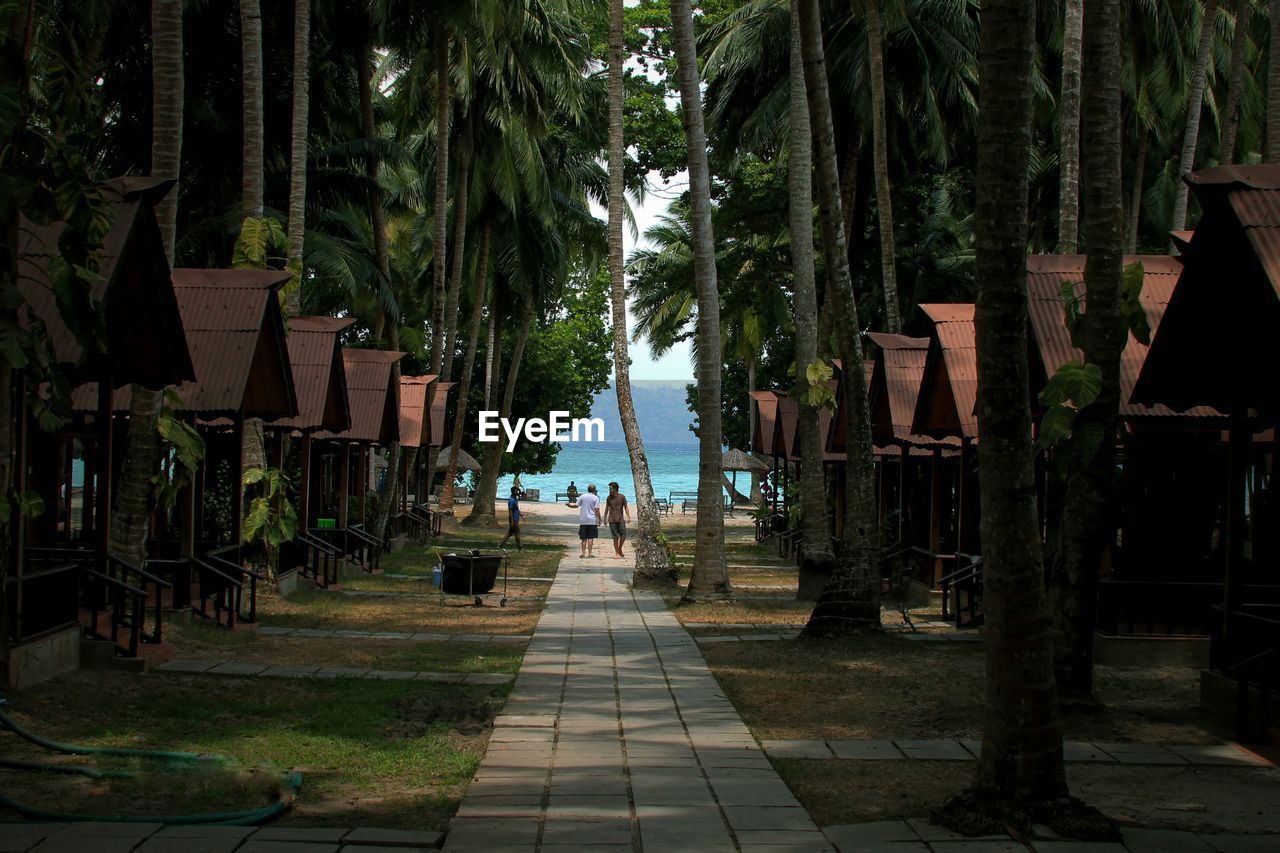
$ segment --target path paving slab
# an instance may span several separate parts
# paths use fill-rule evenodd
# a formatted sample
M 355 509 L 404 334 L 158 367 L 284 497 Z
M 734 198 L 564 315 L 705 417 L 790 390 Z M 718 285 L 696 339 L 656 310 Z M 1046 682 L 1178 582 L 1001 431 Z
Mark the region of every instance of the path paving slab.
M 155 671 L 185 673 L 203 673 L 219 665 L 220 661 L 211 661 L 191 659 L 172 659 L 155 667 Z
M 1213 849 L 1207 841 L 1194 833 L 1182 831 L 1123 827 L 1121 833 L 1125 847 L 1134 853 L 1192 853 L 1197 850 L 1207 853 Z
M 1267 759 L 1235 744 L 1219 744 L 1215 745 L 1169 746 L 1170 751 L 1192 764 L 1215 766 L 1255 766 L 1270 767 L 1274 765 Z
M 762 742 L 761 746 L 769 755 L 779 758 L 806 759 L 827 759 L 833 757 L 833 753 L 823 740 L 767 740 Z
M 1148 744 L 1120 743 L 1099 743 L 1095 746 L 1114 757 L 1120 764 L 1129 764 L 1160 765 L 1164 764 L 1179 765 L 1188 763 L 1184 758 L 1160 745 Z
M 828 741 L 828 746 L 837 758 L 856 760 L 899 760 L 905 758 L 903 754 L 892 741 L 868 739 L 862 740 Z
M 260 841 L 252 838 L 238 849 L 237 853 L 339 853 L 341 845 L 318 842 L 294 841 Z
M 135 849 L 135 853 L 232 853 L 241 846 L 241 840 L 203 837 L 185 838 L 167 838 L 151 837 Z
M 1207 842 L 1216 853 L 1275 853 L 1280 836 L 1272 835 L 1207 834 L 1201 833 L 1200 837 Z
M 263 664 L 235 661 L 222 662 L 206 672 L 210 674 L 219 675 L 237 675 L 246 676 L 257 675 L 269 667 Z
M 444 833 L 433 831 L 387 829 L 372 827 L 360 827 L 350 831 L 342 839 L 344 845 L 360 844 L 381 845 L 385 847 L 411 847 L 434 848 L 439 846 L 444 837 Z
M 268 827 L 258 830 L 252 837 L 252 841 L 280 841 L 326 843 L 340 843 L 346 835 L 350 832 L 350 828 L 338 827 L 295 827 L 281 826 L 279 827 Z
M 898 739 L 893 742 L 907 758 L 919 760 L 973 761 L 975 757 L 956 740 L 942 740 Z

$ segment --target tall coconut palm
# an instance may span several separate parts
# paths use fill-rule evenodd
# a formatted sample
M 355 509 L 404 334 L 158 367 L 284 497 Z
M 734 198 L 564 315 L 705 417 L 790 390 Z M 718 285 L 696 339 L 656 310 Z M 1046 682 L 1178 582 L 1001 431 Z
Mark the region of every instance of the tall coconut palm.
M 1230 64 L 1226 105 L 1220 117 L 1220 124 L 1222 129 L 1219 147 L 1219 164 L 1230 164 L 1235 162 L 1236 141 L 1241 120 L 1240 112 L 1248 47 L 1252 0 L 1237 0 L 1235 11 L 1235 27 Z
M 812 137 L 805 85 L 799 15 L 792 13 L 792 43 L 790 61 L 790 118 L 788 166 L 789 223 L 793 278 L 795 341 L 796 396 L 799 402 L 799 424 L 801 453 L 800 490 L 802 552 L 808 573 L 814 576 L 827 576 L 833 571 L 834 557 L 827 520 L 826 495 L 819 411 L 810 401 L 806 376 L 808 366 L 818 360 L 817 324 L 818 310 L 813 246 Z
M 888 164 L 883 41 L 884 37 L 881 19 L 881 0 L 863 0 L 869 49 L 868 53 L 872 107 L 873 163 L 880 236 L 882 278 L 885 304 L 885 321 L 887 330 L 895 334 L 901 331 L 900 309 L 898 301 L 892 204 Z
M 1192 72 L 1185 126 L 1178 168 L 1175 199 L 1170 230 L 1183 230 L 1186 226 L 1188 195 L 1188 187 L 1181 178 L 1194 169 L 1202 106 L 1215 27 L 1218 0 L 1203 0 L 1203 14 L 1201 19 L 1198 51 Z
M 296 316 L 299 312 L 305 228 L 306 179 L 307 173 L 307 142 L 309 129 L 311 0 L 294 0 L 294 34 L 292 86 L 292 116 L 289 172 L 288 231 L 288 263 L 294 277 L 289 290 L 286 307 L 289 315 Z
M 1266 146 L 1264 160 L 1269 163 L 1280 162 L 1280 50 L 1270 49 L 1268 53 L 1268 62 L 1266 96 Z M 1269 0 L 1268 8 L 1270 29 L 1270 45 L 1280 45 L 1280 0 Z
M 448 24 L 442 20 L 437 23 L 433 34 L 436 82 L 436 128 L 434 220 L 432 313 L 431 373 L 440 374 L 443 355 L 443 330 L 445 323 L 445 287 L 447 272 L 447 207 L 451 105 L 449 77 L 449 58 L 450 36 Z
M 714 238 L 711 219 L 710 176 L 693 19 L 689 0 L 672 0 L 671 10 L 690 182 L 691 220 L 698 308 L 698 413 L 700 430 L 698 508 L 695 536 L 695 555 L 690 580 L 684 598 L 691 601 L 725 597 L 731 593 L 725 558 L 722 493 L 721 446 L 722 433 L 719 298 L 716 275 Z
M 1064 0 L 1064 12 L 1061 87 L 1059 104 L 1060 138 L 1059 170 L 1060 174 L 1058 253 L 1075 254 L 1077 249 L 1079 205 L 1080 118 L 1083 6 L 1083 0 Z
M 453 509 L 455 501 L 455 482 L 458 461 L 469 402 L 474 363 L 477 352 L 479 333 L 485 312 L 492 229 L 491 220 L 486 216 L 482 216 L 477 254 L 476 271 L 473 288 L 471 316 L 469 326 L 468 341 L 459 378 L 459 386 L 456 398 L 456 409 L 449 453 L 449 460 L 445 468 L 443 491 L 440 497 L 439 508 L 441 512 L 448 513 Z
M 242 179 L 242 201 L 244 218 L 262 218 L 264 209 L 264 147 L 263 66 L 262 22 L 259 0 L 240 0 L 239 6 L 241 31 L 242 73 L 243 168 Z
M 1082 320 L 1085 362 L 1099 367 L 1102 387 L 1095 401 L 1077 414 L 1078 430 L 1086 423 L 1101 432 L 1103 442 L 1091 458 L 1077 462 L 1069 473 L 1063 499 L 1060 535 L 1050 559 L 1049 591 L 1055 638 L 1055 669 L 1059 695 L 1087 699 L 1093 696 L 1093 647 L 1098 579 L 1102 554 L 1108 542 L 1114 538 L 1114 519 L 1109 512 L 1114 496 L 1115 440 L 1120 400 L 1120 357 L 1128 333 L 1121 318 L 1120 299 L 1124 244 L 1121 169 L 1121 55 L 1119 0 L 1091 0 L 1085 32 L 1087 63 L 1084 83 L 1085 153 L 1086 160 L 1084 213 L 1087 259 L 1085 274 L 1087 310 Z
M 635 566 L 634 579 L 637 584 L 656 583 L 674 584 L 675 569 L 666 550 L 658 540 L 660 524 L 648 463 L 632 397 L 627 329 L 623 234 L 625 205 L 624 159 L 624 21 L 623 0 L 610 0 L 608 38 L 608 170 L 609 188 L 608 211 L 608 266 L 611 288 L 614 382 L 620 419 L 630 459 L 635 491 L 637 534 L 634 540 Z
M 132 390 L 128 431 L 110 531 L 110 549 L 140 567 L 145 562 L 154 492 L 153 478 L 159 458 L 159 438 L 156 427 L 163 400 L 163 393 L 135 385 Z M 152 0 L 151 16 L 152 36 L 153 119 L 152 132 L 152 175 L 180 178 L 183 121 L 184 81 L 182 0 Z M 172 266 L 175 253 L 178 191 L 176 186 L 156 210 L 168 262 Z
M 1044 582 L 1035 496 L 1026 350 L 1026 251 L 1033 67 L 1035 55 L 1035 3 L 1031 0 L 986 0 L 983 5 L 979 54 L 979 81 L 997 81 L 984 87 L 978 125 L 976 235 L 978 398 L 981 537 L 985 569 L 986 693 L 982 748 L 974 791 L 981 801 L 1013 805 L 1061 799 L 1066 791 L 1049 630 L 1044 607 Z
M 880 576 L 877 558 L 878 539 L 873 492 L 873 463 L 870 418 L 857 307 L 848 261 L 833 124 L 818 0 L 795 0 L 794 11 L 798 14 L 807 98 L 813 127 L 817 185 L 824 258 L 840 315 L 837 327 L 843 361 L 846 366 L 843 376 L 844 405 L 848 420 L 846 502 L 843 541 L 840 557 L 804 629 L 807 635 L 825 636 L 878 627 L 880 620 Z

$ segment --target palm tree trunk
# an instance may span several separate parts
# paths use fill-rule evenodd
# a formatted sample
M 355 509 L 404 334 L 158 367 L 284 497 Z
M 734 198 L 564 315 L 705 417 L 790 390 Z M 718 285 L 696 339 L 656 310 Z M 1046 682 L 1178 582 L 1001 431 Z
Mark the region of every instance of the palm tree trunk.
M 1217 0 L 1205 0 L 1198 51 L 1190 85 L 1187 116 L 1179 165 L 1171 230 L 1183 230 L 1186 226 L 1188 199 L 1188 186 L 1181 178 L 1192 171 L 1194 165 L 1207 71 L 1216 21 Z
M 496 524 L 494 504 L 496 497 L 496 482 L 500 473 L 503 444 L 499 442 L 486 443 L 483 455 L 481 472 L 478 476 L 472 511 L 461 523 L 468 526 L 492 526 Z M 531 331 L 534 312 L 533 302 L 526 301 L 520 331 L 515 342 L 503 392 L 503 397 L 499 416 L 504 419 L 510 415 L 516 383 L 524 351 Z
M 1240 121 L 1240 104 L 1248 43 L 1252 0 L 1236 0 L 1235 25 L 1226 105 L 1221 119 L 1222 127 L 1219 156 L 1219 164 L 1224 165 L 1235 163 L 1236 140 Z
M 793 11 L 800 19 L 803 66 L 813 130 L 824 260 L 842 314 L 837 327 L 845 369 L 842 379 L 848 423 L 845 529 L 839 558 L 804 631 L 808 636 L 824 636 L 879 627 L 880 618 L 880 576 L 876 557 L 878 538 L 873 491 L 873 465 L 870 420 L 857 308 L 847 256 L 832 115 L 823 48 L 821 19 L 817 0 L 794 0 Z
M 869 61 L 873 116 L 873 157 L 880 236 L 882 275 L 885 303 L 886 328 L 895 335 L 902 330 L 897 290 L 893 216 L 887 152 L 887 125 L 885 105 L 885 88 L 883 58 L 883 35 L 880 14 L 880 0 L 864 0 L 869 48 Z
M 491 236 L 491 222 L 486 218 L 481 229 L 477 261 L 477 270 L 474 286 L 475 292 L 467 347 L 459 380 L 459 387 L 448 464 L 446 468 L 439 508 L 441 512 L 452 511 L 455 500 L 455 484 L 457 465 L 465 424 L 475 358 L 477 353 L 479 332 L 484 312 Z M 431 459 L 428 464 L 434 469 L 435 460 Z
M 630 459 L 635 491 L 636 527 L 633 549 L 636 561 L 633 581 L 636 585 L 655 584 L 670 585 L 675 583 L 676 572 L 666 548 L 658 541 L 661 529 L 648 463 L 632 397 L 626 311 L 623 233 L 626 201 L 624 175 L 625 150 L 624 137 L 624 0 L 609 0 L 608 87 L 609 105 L 608 152 L 609 201 L 608 206 L 608 265 L 611 287 L 614 382 L 620 420 Z
M 825 578 L 833 571 L 834 558 L 827 521 L 819 413 L 817 408 L 807 404 L 806 367 L 818 360 L 818 313 L 813 244 L 812 135 L 804 76 L 799 15 L 793 9 L 791 24 L 790 79 L 790 128 L 788 170 L 789 221 L 794 297 L 796 384 L 794 392 L 799 402 L 799 427 L 801 447 L 801 480 L 800 485 L 802 561 L 801 570 L 802 588 L 805 575 Z M 820 589 L 810 596 L 803 587 L 797 597 L 817 599 Z
M 852 243 L 854 217 L 858 207 L 858 174 L 861 158 L 861 144 L 855 133 L 847 147 L 840 167 L 842 221 L 847 243 Z M 819 311 L 817 334 L 818 356 L 824 359 L 832 357 L 836 350 L 832 345 L 833 331 L 838 318 L 840 301 L 834 292 L 832 276 L 828 274 L 825 278 L 822 305 L 824 310 Z M 812 150 L 812 132 L 809 145 Z
M 260 0 L 239 0 L 241 33 L 243 106 L 243 155 L 242 200 L 244 218 L 262 218 L 264 209 L 264 118 L 263 95 L 263 57 Z
M 119 486 L 116 490 L 109 541 L 111 550 L 139 566 L 144 565 L 155 492 L 152 480 L 159 460 L 160 442 L 156 427 L 164 393 L 134 385 L 132 390 L 128 429 L 123 455 Z M 152 175 L 180 178 L 184 92 L 182 0 L 151 0 L 153 82 Z M 176 186 L 156 208 L 163 243 L 170 266 L 174 263 L 178 190 Z
M 446 25 L 440 22 L 435 29 L 435 49 L 437 84 L 436 138 L 436 174 L 434 208 L 433 275 L 432 292 L 432 344 L 430 354 L 431 373 L 440 374 L 443 349 L 447 247 L 447 205 L 450 121 L 449 62 L 449 33 Z
M 456 344 L 454 338 L 457 328 L 457 311 L 461 291 L 464 267 L 469 194 L 469 176 L 471 161 L 471 150 L 469 124 L 465 120 L 460 134 L 454 197 L 454 235 L 449 287 L 445 307 L 445 325 L 439 376 L 443 382 L 450 379 Z
M 1028 171 L 1031 142 L 1032 69 L 1035 50 L 1035 4 L 1029 0 L 986 0 L 983 5 L 979 54 L 979 80 L 1000 82 L 984 89 L 977 138 L 976 244 L 978 393 L 981 542 L 985 562 L 984 631 L 986 670 L 983 742 L 974 792 L 981 802 L 1035 803 L 1062 797 L 1066 792 L 1049 628 L 1044 605 L 1044 581 L 1035 497 L 1027 353 L 1026 237 L 1028 216 Z
M 1085 361 L 1101 368 L 1102 384 L 1097 400 L 1078 414 L 1077 423 L 1098 424 L 1103 436 L 1102 445 L 1090 460 L 1071 471 L 1066 484 L 1058 546 L 1050 559 L 1049 598 L 1055 637 L 1055 669 L 1059 695 L 1087 700 L 1093 697 L 1093 642 L 1100 561 L 1108 542 L 1114 540 L 1113 486 L 1116 457 L 1115 439 L 1120 399 L 1120 357 L 1128 333 L 1121 318 L 1120 299 L 1124 241 L 1121 166 L 1120 0 L 1091 0 L 1084 37 L 1089 69 L 1084 88 L 1085 150 L 1086 159 L 1084 220 L 1088 255 L 1085 272 L 1087 310 L 1083 320 Z
M 258 219 L 264 217 L 264 113 L 262 28 L 260 0 L 240 0 L 239 8 L 241 29 L 243 153 L 242 160 L 242 217 Z M 243 422 L 244 438 L 241 470 L 266 467 L 262 420 L 257 418 L 249 418 Z
M 1265 162 L 1272 163 L 1280 162 L 1280 50 L 1270 49 L 1268 53 L 1268 61 L 1266 99 L 1267 104 Z M 1270 45 L 1280 45 L 1280 0 L 1270 0 L 1268 8 L 1270 28 Z
M 690 217 L 697 304 L 698 364 L 697 368 L 698 410 L 700 429 L 698 508 L 695 536 L 695 554 L 689 585 L 682 600 L 693 601 L 729 597 L 731 593 L 725 558 L 722 491 L 722 425 L 720 307 L 715 265 L 715 249 L 711 218 L 710 185 L 707 143 L 701 100 L 701 84 L 690 0 L 672 0 L 671 9 L 689 173 L 691 208 Z
M 307 165 L 307 147 L 309 123 L 309 71 L 311 0 L 295 0 L 292 112 L 288 225 L 288 264 L 293 275 L 286 303 L 286 311 L 289 316 L 298 316 L 300 312 L 300 291 L 304 250 Z
M 492 384 L 493 378 L 498 368 L 498 358 L 500 358 L 500 352 L 495 351 L 495 334 L 501 335 L 496 328 L 501 316 L 497 310 L 490 310 L 485 356 L 484 401 L 484 409 L 489 410 L 492 406 Z M 496 309 L 496 290 L 494 308 Z
M 1134 171 L 1131 199 L 1129 210 L 1128 233 L 1125 252 L 1132 255 L 1137 253 L 1137 245 L 1141 214 L 1141 209 L 1145 178 L 1145 169 L 1149 143 L 1150 132 L 1143 126 L 1139 139 Z
M 1059 231 L 1057 251 L 1062 254 L 1076 254 L 1078 249 L 1081 91 L 1083 0 L 1065 0 L 1060 106 L 1060 148 Z
M 383 194 L 380 182 L 380 159 L 371 153 L 366 160 L 366 180 L 368 185 L 370 222 L 373 240 L 376 268 L 385 281 L 391 281 L 389 253 L 383 205 Z M 363 136 L 371 141 L 377 138 L 377 128 L 373 105 L 373 75 L 377 62 L 375 49 L 366 34 L 357 57 L 359 98 Z M 381 541 L 385 534 L 398 492 L 401 449 L 399 441 L 392 441 L 387 449 L 387 474 L 385 488 L 377 505 L 371 534 Z M 384 330 L 389 350 L 399 350 L 399 319 L 384 310 Z M 392 367 L 392 380 L 397 386 L 401 375 L 400 365 L 397 361 Z

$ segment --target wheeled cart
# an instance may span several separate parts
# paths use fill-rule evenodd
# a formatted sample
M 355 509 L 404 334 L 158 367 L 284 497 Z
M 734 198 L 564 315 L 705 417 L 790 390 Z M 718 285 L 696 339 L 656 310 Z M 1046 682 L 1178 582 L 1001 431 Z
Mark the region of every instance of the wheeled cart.
M 449 596 L 465 596 L 471 598 L 476 607 L 482 606 L 485 595 L 499 595 L 499 606 L 506 607 L 508 599 L 509 554 L 504 550 L 499 553 L 483 553 L 477 549 L 463 554 L 445 554 L 440 557 L 441 562 L 433 574 L 433 582 L 439 587 L 441 605 L 446 604 Z M 495 591 L 499 569 L 502 570 L 502 589 L 500 593 Z

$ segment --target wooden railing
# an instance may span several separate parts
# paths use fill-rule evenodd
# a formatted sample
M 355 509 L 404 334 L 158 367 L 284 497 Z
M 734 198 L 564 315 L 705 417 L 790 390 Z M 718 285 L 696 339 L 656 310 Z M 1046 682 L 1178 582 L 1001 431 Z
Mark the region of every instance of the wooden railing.
M 1223 598 L 1223 584 L 1219 581 L 1206 580 L 1202 581 L 1109 578 L 1100 581 L 1098 593 L 1098 628 L 1102 633 L 1110 635 L 1181 635 L 1204 636 L 1212 634 L 1222 619 L 1220 608 Z M 1280 586 L 1250 584 L 1241 587 L 1241 601 L 1280 603 Z
M 981 556 L 958 554 L 954 557 L 963 564 L 941 578 L 938 583 L 942 593 L 942 615 L 944 621 L 953 621 L 957 628 L 974 627 L 980 624 L 984 582 Z
M 302 558 L 299 568 L 304 577 L 311 576 L 318 587 L 327 588 L 338 581 L 338 562 L 340 558 L 339 551 L 329 543 L 304 531 L 299 531 L 295 537 L 296 541 L 303 551 Z
M 258 582 L 264 579 L 262 575 L 241 565 L 239 561 L 239 549 L 234 545 L 194 557 L 193 564 L 198 575 L 200 607 L 194 612 L 219 624 L 234 628 L 235 622 L 251 623 L 256 622 L 256 602 Z M 212 615 L 208 610 L 210 600 L 213 606 Z M 245 612 L 246 588 L 248 608 Z
M 145 603 L 150 600 L 153 604 L 152 629 L 150 633 L 145 630 L 145 626 L 140 626 L 140 638 L 142 642 L 154 644 L 162 642 L 163 626 L 163 591 L 172 588 L 172 584 L 156 575 L 137 566 L 117 555 L 108 553 L 103 573 L 123 584 L 143 591 L 143 604 L 145 617 Z
M 382 543 L 375 537 L 365 530 L 362 525 L 352 525 L 346 529 L 348 552 L 361 566 L 366 573 L 374 573 L 378 571 L 382 549 Z M 360 556 L 357 560 L 356 556 L 357 552 Z
M 1235 719 L 1236 739 L 1242 742 L 1264 742 L 1273 719 L 1271 691 L 1280 684 L 1280 603 L 1246 603 L 1231 612 L 1228 628 L 1230 632 L 1229 641 L 1224 641 L 1222 633 L 1224 609 L 1220 603 L 1212 609 L 1219 620 L 1211 638 L 1211 667 L 1234 679 L 1236 686 Z M 1252 695 L 1256 692 L 1257 698 L 1256 706 Z

